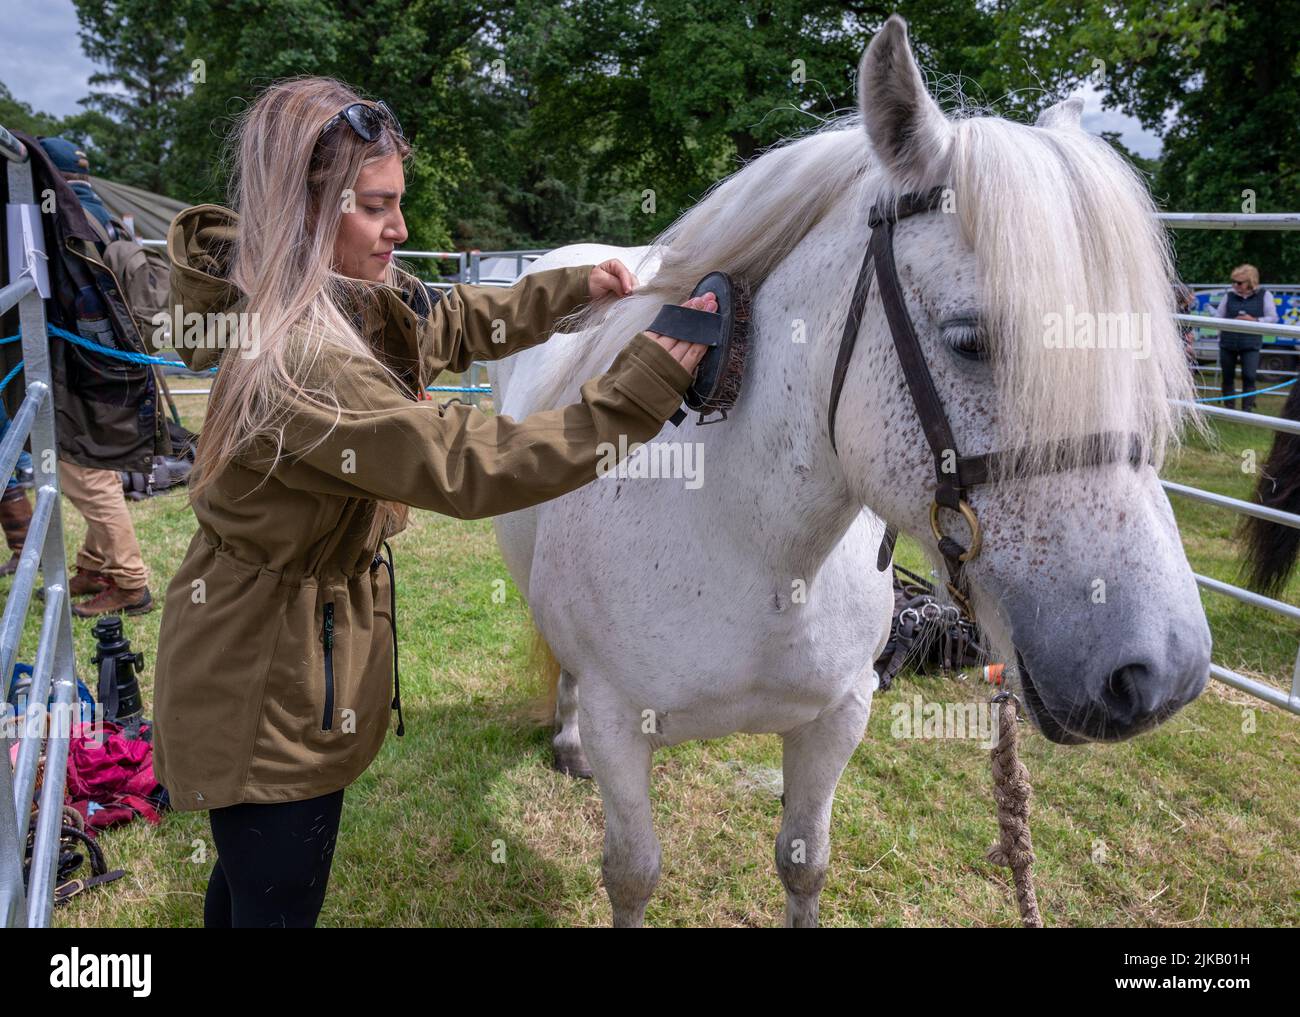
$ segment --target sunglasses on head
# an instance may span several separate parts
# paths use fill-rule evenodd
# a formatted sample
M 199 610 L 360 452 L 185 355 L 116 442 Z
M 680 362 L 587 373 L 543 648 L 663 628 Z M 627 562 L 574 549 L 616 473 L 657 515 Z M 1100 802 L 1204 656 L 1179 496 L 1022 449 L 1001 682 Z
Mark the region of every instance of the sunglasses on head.
M 321 138 L 341 121 L 345 122 L 366 142 L 376 141 L 386 123 L 399 137 L 404 137 L 399 121 L 386 103 L 381 100 L 373 104 L 359 102 L 351 104 L 329 119 L 323 126 L 319 134 Z

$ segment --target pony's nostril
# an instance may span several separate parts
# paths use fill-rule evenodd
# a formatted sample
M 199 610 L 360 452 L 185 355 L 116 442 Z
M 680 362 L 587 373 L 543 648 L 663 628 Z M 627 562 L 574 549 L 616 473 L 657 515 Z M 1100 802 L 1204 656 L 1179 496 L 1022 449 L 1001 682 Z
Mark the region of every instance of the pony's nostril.
M 1142 725 L 1153 718 L 1157 707 L 1149 693 L 1151 676 L 1147 667 L 1141 664 L 1130 664 L 1117 669 L 1110 674 L 1102 698 L 1108 715 L 1105 719 L 1107 726 L 1124 732 Z

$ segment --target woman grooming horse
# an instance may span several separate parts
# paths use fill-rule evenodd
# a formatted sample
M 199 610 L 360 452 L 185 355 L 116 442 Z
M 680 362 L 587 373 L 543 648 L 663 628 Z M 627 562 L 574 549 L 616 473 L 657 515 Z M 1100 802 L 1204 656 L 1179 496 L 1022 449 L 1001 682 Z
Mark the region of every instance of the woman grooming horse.
M 607 371 L 594 370 L 573 403 L 518 419 L 420 399 L 427 385 L 444 370 L 465 371 L 474 360 L 507 357 L 548 339 L 554 321 L 587 301 L 628 295 L 636 282 L 619 260 L 534 274 L 511 289 L 457 285 L 437 302 L 393 258 L 407 234 L 401 208 L 408 144 L 393 113 L 332 79 L 306 78 L 273 85 L 251 106 L 240 131 L 232 210 L 206 204 L 180 213 L 169 231 L 173 306 L 203 317 L 207 329 L 175 338 L 185 361 L 197 370 L 219 362 L 190 488 L 198 529 L 167 592 L 155 673 L 155 766 L 175 809 L 208 811 L 217 854 L 203 912 L 207 926 L 314 926 L 324 898 L 346 787 L 370 764 L 387 734 L 391 706 L 402 729 L 391 562 L 380 551 L 403 526 L 409 505 L 469 519 L 536 505 L 594 480 L 605 449 L 652 438 L 681 402 L 705 347 L 657 335 L 630 333 Z M 230 321 L 239 322 L 237 348 L 230 348 Z

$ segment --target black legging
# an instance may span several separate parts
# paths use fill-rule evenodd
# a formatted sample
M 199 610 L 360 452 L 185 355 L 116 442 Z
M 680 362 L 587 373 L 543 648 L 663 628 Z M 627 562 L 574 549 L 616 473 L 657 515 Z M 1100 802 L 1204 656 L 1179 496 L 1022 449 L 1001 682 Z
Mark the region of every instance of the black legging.
M 313 928 L 324 900 L 340 821 L 343 789 L 309 800 L 265 804 L 246 803 L 210 810 L 209 817 L 218 857 L 204 897 L 204 926 L 210 928 L 252 927 Z

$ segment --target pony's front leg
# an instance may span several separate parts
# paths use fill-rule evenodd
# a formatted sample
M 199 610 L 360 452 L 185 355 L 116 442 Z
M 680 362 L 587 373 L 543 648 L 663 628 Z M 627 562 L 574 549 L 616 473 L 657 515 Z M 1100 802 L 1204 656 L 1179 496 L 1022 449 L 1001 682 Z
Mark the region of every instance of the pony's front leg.
M 783 735 L 784 804 L 782 825 L 776 841 L 775 860 L 786 894 L 786 927 L 815 927 L 818 923 L 819 898 L 825 879 L 829 855 L 829 826 L 835 787 L 851 755 L 861 740 L 869 717 L 874 678 L 869 670 L 866 683 L 812 721 Z
M 579 731 L 579 693 L 576 678 L 568 671 L 561 668 L 557 686 L 555 714 L 554 720 L 556 729 L 552 742 L 553 752 L 553 765 L 556 770 L 576 778 L 590 778 L 592 774 L 588 761 L 583 751 Z
M 602 797 L 605 820 L 605 832 L 602 873 L 613 911 L 613 927 L 641 927 L 645 909 L 660 874 L 660 846 L 653 828 L 649 791 L 652 748 L 648 737 L 641 732 L 641 714 L 627 705 L 616 691 L 608 688 L 602 680 L 584 676 L 581 698 L 579 702 L 581 740 Z

